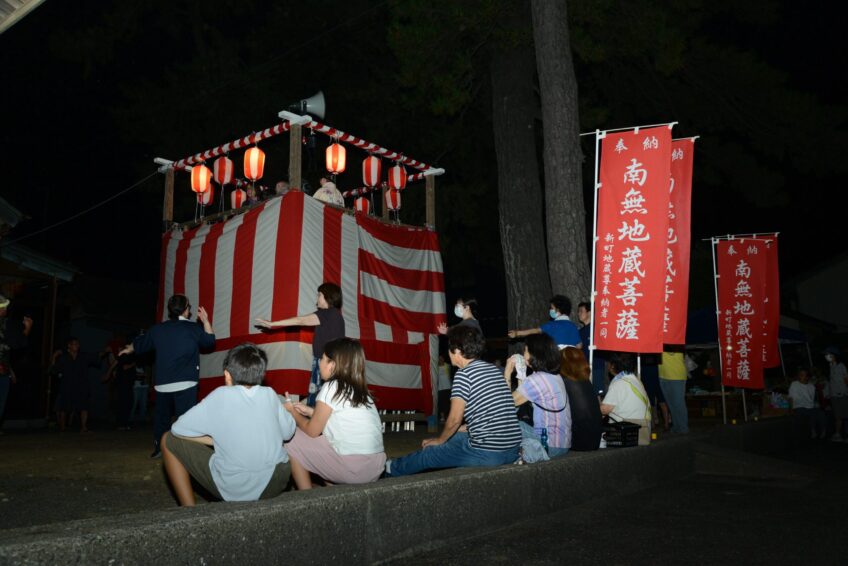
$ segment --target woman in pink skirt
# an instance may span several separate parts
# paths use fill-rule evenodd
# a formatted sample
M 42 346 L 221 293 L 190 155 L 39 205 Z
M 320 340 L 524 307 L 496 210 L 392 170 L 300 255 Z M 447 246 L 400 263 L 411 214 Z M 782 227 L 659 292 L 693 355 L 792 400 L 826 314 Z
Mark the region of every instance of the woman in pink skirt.
M 298 427 L 294 437 L 286 445 L 290 460 L 293 480 L 299 490 L 312 489 L 311 472 L 333 484 L 358 484 L 376 481 L 384 469 L 386 458 L 383 446 L 381 421 L 367 388 L 365 376 L 365 358 L 361 344 L 356 339 L 340 338 L 327 343 L 319 364 L 320 377 L 325 383 L 318 393 L 314 409 L 303 404 L 286 403 L 284 407 L 292 413 Z

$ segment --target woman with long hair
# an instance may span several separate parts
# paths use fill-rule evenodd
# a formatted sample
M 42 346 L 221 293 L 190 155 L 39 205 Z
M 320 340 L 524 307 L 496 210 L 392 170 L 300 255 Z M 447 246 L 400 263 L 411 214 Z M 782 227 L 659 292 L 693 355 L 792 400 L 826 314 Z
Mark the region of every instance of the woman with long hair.
M 384 470 L 386 458 L 383 446 L 382 425 L 373 400 L 367 388 L 365 374 L 365 356 L 360 342 L 350 338 L 340 338 L 327 343 L 319 363 L 320 378 L 325 382 L 317 395 L 315 407 L 287 402 L 284 406 L 294 417 L 298 428 L 292 440 L 286 444 L 290 459 L 292 476 L 299 490 L 312 489 L 311 473 L 333 484 L 358 484 L 376 481 Z
M 561 363 L 560 372 L 564 379 L 566 389 L 571 406 L 572 424 L 572 450 L 583 451 L 597 450 L 600 444 L 602 419 L 599 403 L 594 388 L 590 379 L 590 368 L 582 351 L 575 347 L 566 347 L 561 352 Z

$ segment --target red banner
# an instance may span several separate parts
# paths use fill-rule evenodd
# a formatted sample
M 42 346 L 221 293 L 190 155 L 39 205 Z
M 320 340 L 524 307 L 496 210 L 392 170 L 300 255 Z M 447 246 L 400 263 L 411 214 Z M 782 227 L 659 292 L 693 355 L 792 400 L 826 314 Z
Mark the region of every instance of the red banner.
M 780 300 L 778 254 L 778 245 L 777 234 L 760 236 L 756 239 L 762 239 L 766 244 L 766 268 L 763 331 L 763 363 L 765 368 L 777 367 L 781 365 L 778 342 L 779 336 Z
M 661 352 L 663 348 L 663 326 L 671 151 L 671 129 L 664 126 L 638 131 L 608 133 L 602 142 L 597 228 L 594 324 L 594 342 L 599 349 L 632 352 Z
M 690 222 L 694 145 L 694 138 L 672 141 L 670 196 L 668 215 L 669 220 L 668 233 L 668 244 L 666 259 L 664 328 L 664 343 L 669 344 L 685 344 L 688 309 L 688 296 L 691 234 Z
M 762 357 L 764 304 L 766 283 L 766 263 L 767 259 L 766 242 L 754 239 L 721 241 L 717 243 L 718 309 L 719 344 L 722 357 L 722 383 L 727 386 L 763 389 L 763 368 Z

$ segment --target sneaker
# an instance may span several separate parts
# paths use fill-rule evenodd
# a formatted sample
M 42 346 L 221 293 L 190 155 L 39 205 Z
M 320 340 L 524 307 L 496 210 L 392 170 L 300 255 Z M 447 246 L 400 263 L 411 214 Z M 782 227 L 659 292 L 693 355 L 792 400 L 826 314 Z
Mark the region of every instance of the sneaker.
M 832 436 L 831 436 L 830 440 L 834 442 L 842 442 L 843 440 L 841 434 L 837 433 L 836 433 Z
M 158 459 L 162 457 L 162 453 L 160 449 L 158 447 L 154 449 L 154 450 L 150 455 L 150 459 Z

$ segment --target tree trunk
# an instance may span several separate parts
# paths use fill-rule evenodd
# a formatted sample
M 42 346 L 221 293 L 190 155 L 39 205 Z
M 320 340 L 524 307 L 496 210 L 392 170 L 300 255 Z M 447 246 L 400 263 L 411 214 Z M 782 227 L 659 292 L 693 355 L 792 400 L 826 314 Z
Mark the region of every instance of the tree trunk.
M 508 298 L 508 315 L 510 328 L 537 327 L 547 313 L 550 290 L 544 237 L 541 190 L 534 135 L 534 118 L 536 110 L 534 91 L 534 60 L 532 47 L 495 52 L 491 64 L 494 138 L 498 173 L 499 220 Z
M 531 0 L 531 7 L 536 58 L 541 97 L 544 149 L 545 205 L 549 275 L 553 292 L 570 296 L 574 303 L 589 298 L 591 273 L 587 253 L 581 165 L 582 161 L 579 133 L 578 92 L 572 59 L 567 19 L 566 0 Z

